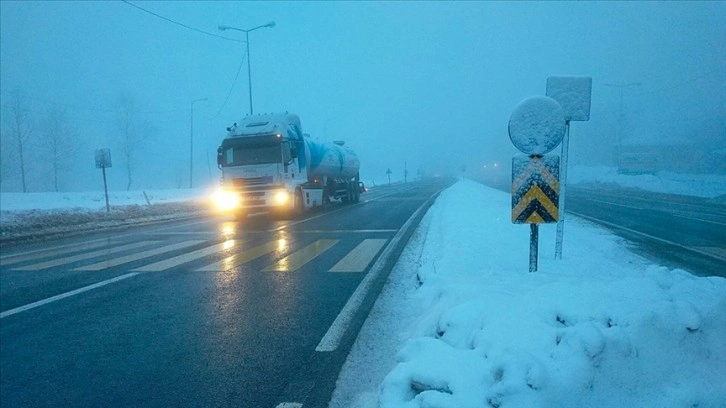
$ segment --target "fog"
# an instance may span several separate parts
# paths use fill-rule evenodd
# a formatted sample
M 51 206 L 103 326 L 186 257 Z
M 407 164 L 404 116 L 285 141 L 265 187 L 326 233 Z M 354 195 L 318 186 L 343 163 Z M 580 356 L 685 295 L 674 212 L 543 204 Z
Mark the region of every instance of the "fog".
M 22 191 L 16 120 L 12 107 L 19 101 L 26 110 L 27 139 L 23 153 L 27 191 L 54 190 L 49 138 L 55 128 L 61 144 L 57 186 L 62 192 L 103 189 L 100 171 L 95 168 L 94 150 L 110 147 L 113 165 L 107 172 L 110 190 L 189 187 L 191 126 L 193 105 L 193 186 L 198 187 L 217 184 L 216 150 L 226 133 L 225 128 L 245 116 L 250 108 L 244 32 L 216 29 L 221 24 L 248 30 L 274 20 L 274 28 L 260 28 L 249 33 L 253 113 L 293 112 L 301 118 L 303 130 L 321 141 L 343 140 L 360 155 L 362 181 L 374 184 L 388 183 L 387 168 L 395 181 L 419 175 L 478 173 L 488 164 L 501 163 L 504 170 L 517 152 L 506 133 L 509 117 L 516 104 L 528 96 L 544 94 L 548 76 L 587 76 L 593 79 L 590 121 L 571 123 L 570 163 L 616 165 L 618 151 L 644 151 L 665 156 L 659 163 L 660 169 L 699 173 L 726 172 L 726 12 L 726 2 L 524 3 L 462 2 L 38 2 L 2 1 L 0 5 L 0 94 L 2 109 L 1 191 Z M 125 155 L 119 115 L 123 110 L 134 130 L 131 154 Z

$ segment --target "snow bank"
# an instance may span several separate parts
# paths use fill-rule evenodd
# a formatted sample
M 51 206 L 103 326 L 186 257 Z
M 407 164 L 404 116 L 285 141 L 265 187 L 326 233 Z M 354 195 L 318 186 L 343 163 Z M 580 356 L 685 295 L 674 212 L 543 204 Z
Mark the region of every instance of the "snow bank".
M 715 175 L 685 174 L 662 171 L 655 174 L 633 175 L 617 174 L 617 167 L 597 166 L 575 166 L 568 172 L 568 183 L 572 184 L 585 183 L 613 183 L 624 187 L 637 188 L 648 191 L 671 194 L 713 198 L 726 195 L 726 175 Z
M 726 278 L 704 278 L 650 264 L 626 250 L 623 241 L 596 227 L 569 217 L 564 241 L 564 260 L 553 260 L 555 226 L 541 227 L 539 272 L 528 273 L 529 228 L 509 223 L 509 195 L 469 181 L 461 181 L 443 193 L 429 211 L 395 269 L 349 357 L 331 406 L 398 408 L 413 407 L 724 407 L 726 402 Z M 356 380 L 349 370 L 367 365 L 390 369 L 377 390 L 345 384 Z M 398 349 L 395 361 L 385 361 Z
M 23 193 L 0 193 L 0 240 L 27 239 L 56 234 L 76 233 L 138 223 L 143 223 L 167 220 L 196 215 L 201 215 L 207 212 L 209 193 L 203 189 L 176 189 L 168 190 L 109 192 L 110 212 L 106 212 L 105 196 L 103 192 Z
M 70 209 L 74 208 L 81 209 L 105 210 L 105 195 L 103 191 L 96 192 L 61 192 L 55 193 L 51 192 L 33 193 L 10 193 L 6 192 L 0 193 L 0 211 L 17 211 L 34 209 L 39 210 Z M 113 206 L 136 205 L 147 205 L 146 196 L 151 204 L 200 200 L 212 194 L 204 189 L 169 189 L 167 190 L 133 191 L 117 191 L 109 192 L 109 204 Z

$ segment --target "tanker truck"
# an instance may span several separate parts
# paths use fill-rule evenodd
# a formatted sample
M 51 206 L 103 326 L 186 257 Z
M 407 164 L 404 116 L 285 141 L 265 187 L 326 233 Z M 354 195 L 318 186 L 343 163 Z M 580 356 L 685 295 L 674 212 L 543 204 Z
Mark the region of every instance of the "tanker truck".
M 240 219 L 251 213 L 265 212 L 279 215 L 296 216 L 311 208 L 328 206 L 333 200 L 345 203 L 357 203 L 364 188 L 359 180 L 359 161 L 356 154 L 341 141 L 322 143 L 311 139 L 309 135 L 303 133 L 299 117 L 293 113 L 268 115 L 248 115 L 238 123 L 226 128 L 228 132 L 218 149 L 217 162 L 222 173 L 220 188 L 215 194 L 215 201 L 218 209 L 235 214 Z

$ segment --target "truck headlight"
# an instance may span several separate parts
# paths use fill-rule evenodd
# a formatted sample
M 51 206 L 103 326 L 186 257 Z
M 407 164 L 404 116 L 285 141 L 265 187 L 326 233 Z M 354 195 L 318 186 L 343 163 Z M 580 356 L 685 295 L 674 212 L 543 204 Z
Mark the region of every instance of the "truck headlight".
M 279 191 L 275 193 L 274 194 L 273 199 L 275 204 L 278 205 L 283 205 L 287 203 L 290 199 L 290 194 L 286 191 Z
M 222 211 L 226 211 L 234 209 L 240 206 L 240 200 L 239 195 L 233 192 L 227 191 L 220 189 L 213 194 L 212 198 L 217 208 Z

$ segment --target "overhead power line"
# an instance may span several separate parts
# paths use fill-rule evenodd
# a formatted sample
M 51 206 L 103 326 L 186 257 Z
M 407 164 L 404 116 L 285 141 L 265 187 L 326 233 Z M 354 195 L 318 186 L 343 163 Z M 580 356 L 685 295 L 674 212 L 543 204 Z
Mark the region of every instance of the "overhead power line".
M 235 85 L 240 73 L 246 58 L 246 54 L 245 52 L 239 66 L 235 77 L 226 97 L 222 105 L 219 110 L 215 116 L 215 117 L 219 116 L 219 115 L 226 105 L 230 97 Z
M 126 0 L 120 0 L 124 3 L 137 9 L 161 19 L 169 22 L 183 27 L 196 32 L 211 36 L 230 41 L 239 42 L 244 43 L 245 41 L 233 38 L 223 36 L 192 27 L 185 24 L 181 23 L 160 15 L 149 10 L 145 9 Z
M 650 95 L 659 93 L 683 87 L 684 86 L 689 85 L 714 74 L 719 72 L 723 72 L 721 69 L 717 68 L 700 75 L 679 82 L 668 86 L 663 86 L 654 90 L 643 91 L 641 92 L 637 92 L 636 95 Z

